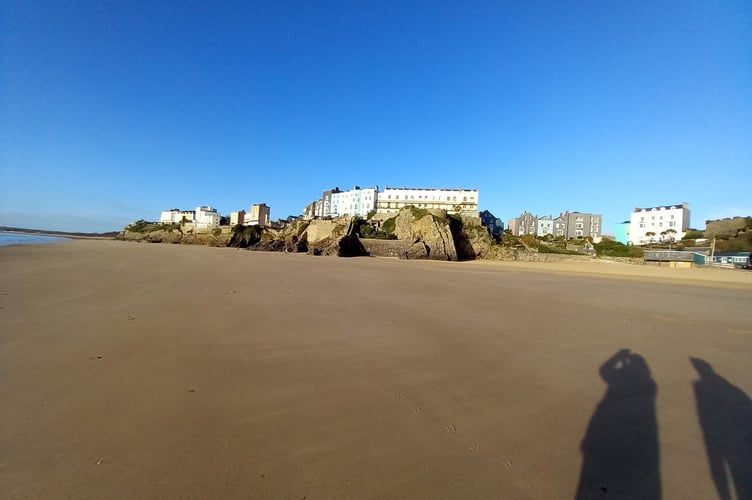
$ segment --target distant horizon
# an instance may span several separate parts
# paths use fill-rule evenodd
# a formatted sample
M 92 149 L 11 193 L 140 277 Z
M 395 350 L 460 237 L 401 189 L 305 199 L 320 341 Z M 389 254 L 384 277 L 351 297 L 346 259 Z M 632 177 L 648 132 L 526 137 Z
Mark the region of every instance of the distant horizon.
M 135 220 L 156 218 L 163 209 L 211 205 L 224 214 L 266 202 L 274 219 L 302 213 L 304 206 L 334 186 L 478 187 L 480 206 L 505 221 L 524 212 L 552 215 L 566 210 L 601 214 L 607 232 L 637 207 L 687 201 L 693 228 L 709 220 L 752 214 L 747 178 L 752 171 L 752 52 L 751 1 L 659 3 L 639 0 L 623 4 L 527 2 L 521 4 L 406 2 L 300 4 L 296 2 L 195 2 L 180 5 L 140 0 L 113 4 L 39 1 L 0 3 L 0 111 L 0 224 L 79 232 L 112 232 Z

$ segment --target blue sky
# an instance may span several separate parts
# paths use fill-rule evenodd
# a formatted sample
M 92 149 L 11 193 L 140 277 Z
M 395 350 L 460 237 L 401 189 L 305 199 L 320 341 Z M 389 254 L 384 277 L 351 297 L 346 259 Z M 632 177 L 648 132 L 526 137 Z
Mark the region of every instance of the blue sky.
M 300 213 L 304 205 L 332 186 L 479 187 L 481 207 L 506 220 L 526 210 L 542 215 L 576 210 L 603 214 L 605 233 L 637 207 L 689 202 L 693 227 L 703 228 L 705 219 L 752 214 L 752 2 L 746 1 L 417 2 L 282 2 L 0 1 L 0 225 L 79 231 L 113 231 L 136 219 L 156 219 L 161 210 L 211 204 L 225 214 L 265 201 L 275 218 Z

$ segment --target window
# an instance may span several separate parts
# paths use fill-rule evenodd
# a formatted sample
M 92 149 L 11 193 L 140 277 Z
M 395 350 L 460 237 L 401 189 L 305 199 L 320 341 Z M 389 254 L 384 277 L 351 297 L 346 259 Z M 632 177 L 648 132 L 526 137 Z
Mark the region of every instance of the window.
M 467 197 L 463 197 L 463 201 L 466 202 L 467 201 Z

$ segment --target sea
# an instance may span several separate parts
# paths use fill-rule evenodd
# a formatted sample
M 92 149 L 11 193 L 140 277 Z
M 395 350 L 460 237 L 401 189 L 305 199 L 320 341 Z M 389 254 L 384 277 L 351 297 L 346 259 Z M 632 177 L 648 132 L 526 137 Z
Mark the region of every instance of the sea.
M 63 237 L 18 233 L 0 232 L 0 246 L 31 244 L 60 243 L 59 242 L 69 241 L 72 239 Z

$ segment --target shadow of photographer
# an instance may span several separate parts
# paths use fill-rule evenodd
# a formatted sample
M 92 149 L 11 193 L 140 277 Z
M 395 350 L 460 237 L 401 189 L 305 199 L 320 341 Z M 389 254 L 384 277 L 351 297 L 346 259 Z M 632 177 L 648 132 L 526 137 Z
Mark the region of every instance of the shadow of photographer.
M 735 498 L 742 500 L 752 500 L 752 400 L 741 390 L 716 373 L 709 363 L 699 358 L 689 358 L 701 378 L 694 385 L 698 416 L 703 433 L 710 469 L 719 497 L 723 500 Z
M 658 427 L 655 410 L 657 388 L 644 357 L 623 348 L 600 366 L 600 375 L 608 385 L 606 393 L 593 415 L 581 445 L 583 460 L 581 474 L 576 495 L 577 500 L 608 498 L 639 498 L 645 500 L 659 499 L 661 495 L 659 460 Z

